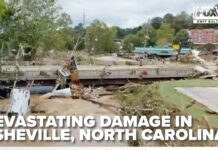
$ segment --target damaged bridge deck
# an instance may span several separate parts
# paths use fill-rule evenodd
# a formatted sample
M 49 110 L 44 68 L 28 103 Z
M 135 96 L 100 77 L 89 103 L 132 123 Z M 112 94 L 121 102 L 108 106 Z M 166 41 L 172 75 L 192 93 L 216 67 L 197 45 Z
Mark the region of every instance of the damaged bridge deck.
M 126 80 L 148 80 L 169 79 L 176 79 L 189 77 L 194 71 L 193 67 L 189 66 L 169 66 L 165 65 L 159 66 L 107 66 L 109 67 L 101 66 L 86 66 L 78 65 L 79 77 L 79 79 L 83 82 L 87 81 L 88 82 L 95 82 L 100 80 L 105 82 L 107 84 L 118 81 L 119 82 L 126 82 Z M 18 80 L 27 81 L 31 80 L 40 81 L 47 81 L 56 80 L 57 78 L 57 70 L 61 68 L 61 66 L 20 66 L 19 69 L 19 73 Z M 4 73 L 4 74 L 0 76 L 0 81 L 4 81 L 13 80 L 15 79 L 15 67 L 13 66 L 3 66 L 2 69 Z

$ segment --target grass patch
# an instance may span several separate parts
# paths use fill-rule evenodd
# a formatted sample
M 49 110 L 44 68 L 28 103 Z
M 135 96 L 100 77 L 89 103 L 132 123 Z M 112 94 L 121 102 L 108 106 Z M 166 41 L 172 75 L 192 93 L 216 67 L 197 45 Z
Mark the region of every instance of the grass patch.
M 218 128 L 218 115 L 214 114 L 208 113 L 208 108 L 187 96 L 183 95 L 183 94 L 176 91 L 175 87 L 218 87 L 218 81 L 210 80 L 200 80 L 185 80 L 173 81 L 157 82 L 153 84 L 149 85 L 138 84 L 128 85 L 118 91 L 117 95 L 122 105 L 131 108 L 138 108 L 138 110 L 134 111 L 129 109 L 123 110 L 122 115 L 135 115 L 140 116 L 144 115 L 148 116 L 157 115 L 170 115 L 172 118 L 178 115 L 192 115 L 194 121 L 193 128 L 195 132 L 197 128 L 198 129 L 202 129 L 211 127 Z M 177 146 L 216 146 L 218 142 L 210 141 L 189 141 L 185 142 L 176 140 L 177 141 L 157 141 L 152 144 L 160 146 L 166 146 L 166 144 L 172 146 L 176 145 Z M 137 141 L 130 140 L 129 143 L 130 146 L 142 146 L 148 144 L 139 138 Z M 144 112 L 139 110 L 139 108 L 153 108 L 153 111 L 149 112 Z M 172 125 L 172 128 L 176 127 Z M 141 129 L 137 130 L 141 132 Z
M 175 87 L 218 87 L 218 81 L 210 80 L 202 80 L 199 79 L 195 80 L 190 80 L 170 81 L 164 82 L 154 83 L 159 85 L 160 92 L 162 97 L 163 97 L 165 104 L 166 105 L 172 107 L 176 107 L 188 114 L 199 120 L 202 120 L 204 117 L 205 116 L 207 117 L 211 125 L 212 126 L 218 128 L 218 116 L 216 115 L 209 114 L 206 112 L 208 109 L 208 108 L 200 104 L 196 103 L 191 106 L 192 107 L 187 108 L 187 106 L 191 105 L 193 103 L 193 99 L 180 93 L 175 90 Z
M 214 114 L 207 113 L 208 109 L 201 104 L 191 99 L 191 98 L 180 93 L 175 90 L 175 87 L 218 87 L 218 81 L 208 80 L 181 80 L 179 81 L 175 81 L 157 82 L 153 84 L 149 85 L 136 84 L 130 85 L 120 89 L 117 94 L 119 100 L 120 100 L 121 104 L 127 107 L 132 108 L 153 108 L 153 112 L 144 112 L 139 110 L 135 111 L 127 109 L 122 112 L 122 115 L 135 115 L 140 116 L 144 115 L 148 116 L 157 115 L 170 115 L 172 118 L 178 115 L 192 115 L 194 120 L 193 128 L 194 130 L 200 128 L 204 129 L 210 127 L 218 128 L 218 115 Z M 180 146 L 210 146 L 217 145 L 217 143 L 212 141 L 204 141 L 182 142 L 177 140 L 172 142 L 167 141 L 161 142 L 163 141 L 159 141 L 153 142 L 159 146 L 166 146 L 166 144 L 171 146 L 175 145 Z M 130 146 L 140 146 L 146 144 L 140 138 L 136 141 L 129 141 Z M 171 127 L 174 128 L 174 126 Z

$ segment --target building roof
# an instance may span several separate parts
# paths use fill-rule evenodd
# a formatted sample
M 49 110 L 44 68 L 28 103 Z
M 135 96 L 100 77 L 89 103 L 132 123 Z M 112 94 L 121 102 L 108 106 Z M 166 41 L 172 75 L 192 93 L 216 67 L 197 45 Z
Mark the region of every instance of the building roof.
M 193 44 L 198 45 L 202 45 L 210 43 L 213 44 L 217 44 L 218 30 L 209 28 L 207 29 L 193 29 L 189 30 L 189 35 L 192 40 Z
M 170 51 L 174 51 L 173 48 L 169 47 L 168 48 L 160 47 L 135 47 L 135 50 L 133 51 L 138 52 L 136 51 L 140 52 L 141 50 L 141 52 L 145 51 L 143 52 L 148 51 L 160 51 L 162 50 L 165 51 L 163 50 L 167 51 L 165 50 Z M 182 48 L 182 50 L 190 50 L 190 48 Z

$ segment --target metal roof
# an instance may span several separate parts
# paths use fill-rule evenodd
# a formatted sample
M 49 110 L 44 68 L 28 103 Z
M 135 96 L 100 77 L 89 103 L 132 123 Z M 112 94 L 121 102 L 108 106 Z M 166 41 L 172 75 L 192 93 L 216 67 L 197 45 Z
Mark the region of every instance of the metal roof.
M 166 51 L 174 51 L 173 48 L 168 47 L 170 48 L 158 47 L 135 47 L 135 48 L 134 52 L 138 52 L 153 51 L 163 51 L 161 50 Z M 189 51 L 191 49 L 189 48 L 183 48 L 180 50 L 185 50 Z

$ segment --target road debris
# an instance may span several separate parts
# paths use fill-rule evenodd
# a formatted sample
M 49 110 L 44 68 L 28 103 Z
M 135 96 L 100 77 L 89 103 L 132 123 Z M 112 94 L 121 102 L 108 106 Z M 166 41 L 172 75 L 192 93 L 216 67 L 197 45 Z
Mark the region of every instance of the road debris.
M 199 58 L 200 51 L 196 50 L 192 50 L 191 52 L 193 57 L 203 65 L 205 64 L 205 60 L 200 57 Z
M 45 94 L 39 97 L 42 99 L 49 99 L 53 97 L 72 97 L 72 95 L 71 88 L 66 88 L 64 89 L 56 90 Z
M 209 70 L 201 66 L 197 66 L 193 69 L 201 75 L 206 75 L 210 74 Z
M 151 108 L 135 108 L 123 106 L 111 104 L 109 103 L 105 103 L 92 98 L 91 97 L 91 96 L 87 94 L 88 95 L 85 95 L 81 98 L 84 100 L 89 101 L 95 104 L 97 104 L 101 106 L 108 107 L 112 107 L 118 110 L 122 110 L 122 111 L 126 110 L 133 111 L 137 111 L 150 112 L 154 110 Z
M 65 88 L 67 89 L 56 90 L 52 92 L 53 96 L 57 96 L 70 97 L 72 96 L 71 89 L 69 88 Z
M 214 79 L 215 76 L 216 78 L 216 72 L 214 71 L 214 67 L 211 67 L 211 63 L 206 61 L 207 60 L 202 59 L 204 58 L 199 57 L 200 51 L 194 50 L 190 51 L 192 52 L 192 56 L 202 64 L 200 65 L 204 65 L 202 66 L 196 66 L 194 69 L 198 75 L 199 75 L 201 79 Z M 212 65 L 216 65 L 214 64 L 212 63 Z
M 86 88 L 84 89 L 84 93 L 83 97 L 90 97 L 92 99 L 97 99 L 102 96 L 111 95 L 114 93 L 107 91 L 102 87 L 96 88 L 88 87 L 90 88 Z
M 28 108 L 30 104 L 30 91 L 26 89 L 22 89 L 14 88 L 13 90 L 12 88 L 10 99 L 11 103 L 11 107 L 9 108 L 8 113 L 9 116 L 16 115 L 24 115 L 28 112 Z
M 70 85 L 71 93 L 73 99 L 77 99 L 81 98 L 84 93 L 84 88 L 82 84 L 78 82 L 74 82 L 72 83 L 71 81 Z

